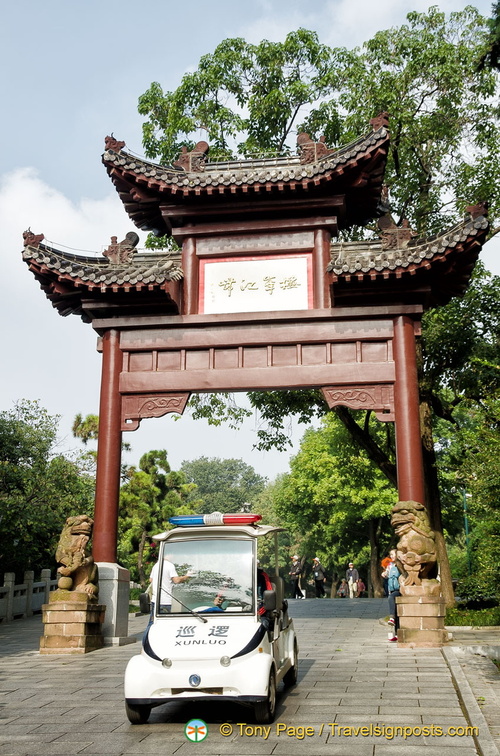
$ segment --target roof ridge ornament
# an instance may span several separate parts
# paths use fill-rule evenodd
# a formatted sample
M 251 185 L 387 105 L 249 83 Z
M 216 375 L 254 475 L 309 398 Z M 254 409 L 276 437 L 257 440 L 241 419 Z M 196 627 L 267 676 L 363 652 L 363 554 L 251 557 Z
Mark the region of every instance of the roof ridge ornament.
M 329 148 L 326 144 L 324 135 L 320 136 L 319 141 L 315 142 L 306 132 L 300 132 L 297 137 L 297 146 L 299 153 L 301 164 L 315 163 L 320 159 L 329 155 L 335 152 L 336 148 Z
M 125 147 L 126 143 L 122 141 L 117 140 L 111 132 L 111 135 L 106 136 L 104 142 L 105 140 L 105 151 L 112 151 L 118 154 Z
M 103 251 L 103 255 L 109 259 L 111 263 L 118 264 L 131 263 L 134 255 L 137 251 L 136 247 L 139 241 L 139 236 L 134 232 L 128 232 L 124 240 L 117 244 L 117 236 L 111 236 L 111 243 L 107 249 Z
M 35 235 L 29 227 L 27 230 L 23 232 L 24 246 L 29 246 L 38 247 L 40 243 L 44 240 L 44 234 Z
M 382 111 L 375 117 L 370 120 L 370 124 L 375 132 L 376 131 L 382 128 L 389 128 L 389 113 L 386 111 Z
M 408 219 L 401 220 L 401 225 L 397 225 L 394 221 L 390 213 L 386 213 L 378 219 L 377 224 L 381 232 L 381 241 L 383 250 L 394 249 L 403 249 L 407 247 L 412 238 L 416 237 L 417 233 L 411 228 Z
M 173 162 L 173 167 L 182 169 L 188 173 L 202 172 L 205 170 L 206 158 L 209 151 L 209 147 L 208 143 L 200 140 L 190 152 L 184 144 L 181 149 L 179 156 L 175 162 Z
M 466 213 L 470 215 L 471 219 L 474 220 L 479 217 L 488 217 L 488 201 L 481 201 L 474 205 L 470 205 L 465 208 Z

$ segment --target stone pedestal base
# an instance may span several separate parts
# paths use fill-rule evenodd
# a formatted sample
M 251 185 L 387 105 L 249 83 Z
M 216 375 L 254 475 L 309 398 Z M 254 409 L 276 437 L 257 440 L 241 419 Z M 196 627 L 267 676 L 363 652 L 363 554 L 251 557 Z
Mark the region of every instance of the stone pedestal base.
M 416 595 L 406 595 L 396 598 L 397 612 L 399 621 L 398 638 L 398 646 L 407 647 L 440 647 L 448 640 L 448 634 L 444 627 L 444 621 L 446 612 L 444 599 L 440 596 Z
M 104 644 L 102 629 L 105 613 L 105 606 L 101 604 L 94 604 L 86 602 L 53 601 L 42 606 L 42 618 L 44 625 L 44 634 L 40 639 L 40 654 L 82 654 L 101 648 Z
M 128 636 L 128 624 L 130 589 L 130 575 L 129 571 L 115 563 L 98 562 L 99 574 L 99 599 L 106 607 L 106 614 L 103 631 L 105 645 L 122 645 L 135 642 L 137 638 Z

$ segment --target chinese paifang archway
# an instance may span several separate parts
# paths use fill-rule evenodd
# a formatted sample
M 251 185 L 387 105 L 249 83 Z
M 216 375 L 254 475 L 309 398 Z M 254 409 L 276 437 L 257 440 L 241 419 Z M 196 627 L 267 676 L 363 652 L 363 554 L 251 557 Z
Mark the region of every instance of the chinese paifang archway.
M 297 156 L 210 163 L 207 143 L 201 142 L 190 152 L 184 150 L 172 167 L 153 164 L 127 153 L 124 143 L 108 136 L 102 160 L 131 220 L 141 229 L 173 237 L 183 252 L 137 251 L 138 235 L 131 231 L 121 243 L 114 237 L 102 257 L 85 257 L 66 253 L 44 243 L 43 236 L 25 232 L 24 258 L 46 295 L 61 315 L 75 314 L 94 326 L 103 355 L 93 551 L 97 562 L 115 564 L 122 432 L 137 429 L 142 419 L 183 411 L 192 392 L 320 388 L 329 407 L 340 405 L 373 410 L 382 422 L 395 422 L 399 500 L 425 503 L 415 344 L 423 311 L 464 293 L 489 228 L 484 206 L 470 207 L 464 221 L 436 238 L 419 240 L 407 225 L 395 226 L 384 203 L 383 178 L 389 145 L 388 121 L 384 114 L 371 121 L 369 134 L 337 150 L 299 134 Z M 355 226 L 364 226 L 377 218 L 380 231 L 378 240 L 337 243 L 338 232 Z

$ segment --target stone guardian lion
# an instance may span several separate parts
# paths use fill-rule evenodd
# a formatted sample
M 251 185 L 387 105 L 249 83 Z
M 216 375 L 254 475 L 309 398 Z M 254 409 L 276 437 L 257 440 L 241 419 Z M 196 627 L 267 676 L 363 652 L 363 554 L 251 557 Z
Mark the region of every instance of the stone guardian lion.
M 90 599 L 96 599 L 98 594 L 97 579 L 97 568 L 91 555 L 86 555 L 85 550 L 92 533 L 93 520 L 86 515 L 68 517 L 61 533 L 56 553 L 56 560 L 59 564 L 57 570 L 58 578 L 58 588 L 76 593 L 85 593 Z
M 422 579 L 427 578 L 432 571 L 437 561 L 434 533 L 430 526 L 428 515 L 424 505 L 414 501 L 399 501 L 392 510 L 391 523 L 399 540 L 397 546 L 398 557 L 402 564 L 407 574 L 402 580 L 402 586 L 422 585 Z

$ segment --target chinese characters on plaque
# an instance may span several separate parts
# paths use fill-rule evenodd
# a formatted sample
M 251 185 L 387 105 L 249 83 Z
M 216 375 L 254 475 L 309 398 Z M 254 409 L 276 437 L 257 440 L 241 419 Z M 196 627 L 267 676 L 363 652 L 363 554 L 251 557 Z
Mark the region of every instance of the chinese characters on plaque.
M 200 267 L 200 311 L 208 314 L 246 312 L 256 312 L 310 309 L 312 305 L 311 254 L 303 254 L 254 259 L 243 258 L 228 260 L 202 260 Z

